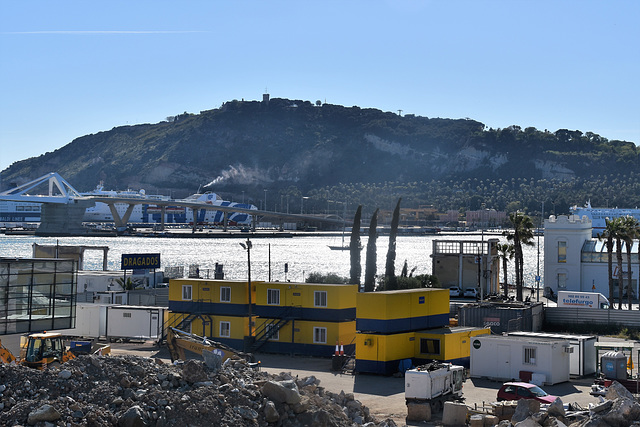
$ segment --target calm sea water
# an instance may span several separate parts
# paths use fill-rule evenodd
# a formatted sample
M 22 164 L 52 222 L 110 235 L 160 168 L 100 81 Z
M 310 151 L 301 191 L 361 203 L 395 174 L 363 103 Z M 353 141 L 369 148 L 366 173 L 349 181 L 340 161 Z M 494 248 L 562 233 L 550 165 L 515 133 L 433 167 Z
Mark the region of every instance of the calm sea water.
M 211 278 L 216 263 L 223 264 L 226 279 L 247 280 L 247 252 L 238 244 L 246 239 L 236 238 L 197 238 L 193 239 L 129 237 L 70 237 L 52 238 L 28 236 L 13 236 L 0 234 L 0 257 L 32 257 L 32 243 L 51 245 L 65 245 L 106 246 L 110 248 L 108 254 L 108 270 L 119 270 L 122 253 L 161 253 L 161 267 L 184 266 L 186 275 L 189 265 L 198 264 L 203 276 L 207 270 L 211 270 Z M 319 235 L 310 237 L 274 238 L 252 238 L 251 263 L 252 280 L 269 280 L 281 280 L 302 281 L 310 272 L 333 273 L 347 277 L 350 273 L 350 251 L 336 251 L 329 249 L 328 245 L 341 245 L 340 237 Z M 476 240 L 496 238 L 505 243 L 506 238 L 496 234 L 475 235 L 463 234 L 459 235 L 416 236 L 398 236 L 396 243 L 396 274 L 399 275 L 406 259 L 409 271 L 415 267 L 414 274 L 431 274 L 432 263 L 431 257 L 433 240 Z M 534 286 L 538 265 L 537 237 L 534 246 L 525 248 L 525 286 Z M 377 271 L 384 274 L 388 245 L 388 236 L 380 236 L 377 240 Z M 85 251 L 85 270 L 100 270 L 102 266 L 102 251 Z M 544 286 L 543 253 L 544 239 L 540 237 L 540 264 L 541 286 Z M 509 282 L 513 283 L 513 263 L 509 262 Z M 364 275 L 366 249 L 362 250 L 362 275 Z M 367 237 L 363 235 L 362 244 L 366 247 Z M 288 274 L 283 270 L 286 262 L 288 266 Z

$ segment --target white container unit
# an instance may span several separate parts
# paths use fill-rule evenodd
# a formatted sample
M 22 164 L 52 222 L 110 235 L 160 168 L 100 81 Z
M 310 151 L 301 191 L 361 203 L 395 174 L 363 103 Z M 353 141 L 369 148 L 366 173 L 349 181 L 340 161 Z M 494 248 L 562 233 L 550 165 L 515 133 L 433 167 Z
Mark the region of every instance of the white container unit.
M 594 374 L 596 373 L 598 364 L 597 350 L 596 346 L 597 336 L 576 335 L 566 334 L 558 334 L 534 332 L 512 332 L 508 336 L 515 336 L 528 337 L 536 339 L 563 340 L 568 340 L 573 351 L 570 355 L 570 375 L 581 377 Z
M 76 303 L 76 317 L 75 328 L 71 329 L 58 330 L 56 331 L 68 336 L 82 338 L 93 338 L 97 339 L 106 335 L 106 320 L 107 306 L 102 304 L 82 303 Z
M 481 335 L 471 338 L 470 365 L 470 376 L 476 378 L 486 378 L 503 381 L 518 380 L 530 381 L 535 373 L 537 382 L 544 376 L 544 384 L 554 384 L 569 381 L 570 375 L 570 355 L 573 350 L 570 345 L 568 340 L 545 340 L 526 337 Z
M 161 307 L 139 306 L 107 306 L 107 312 L 106 335 L 108 339 L 120 338 L 137 340 L 158 339 L 162 336 L 162 331 L 164 315 L 167 308 Z

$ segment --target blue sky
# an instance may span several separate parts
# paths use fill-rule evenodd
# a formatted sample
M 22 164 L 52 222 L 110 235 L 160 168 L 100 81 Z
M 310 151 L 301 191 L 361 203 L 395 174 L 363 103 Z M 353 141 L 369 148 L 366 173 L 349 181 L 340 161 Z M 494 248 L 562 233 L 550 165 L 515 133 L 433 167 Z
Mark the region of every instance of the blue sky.
M 640 142 L 640 1 L 557 0 L 381 1 L 112 1 L 106 2 L 1 0 L 0 13 L 0 171 L 19 160 L 53 151 L 78 137 L 130 124 L 155 123 L 182 112 L 198 113 L 234 99 L 259 100 L 266 89 L 272 96 L 371 108 L 429 117 L 472 118 L 496 129 L 514 125 L 553 131 L 562 128 L 594 132 L 606 138 Z

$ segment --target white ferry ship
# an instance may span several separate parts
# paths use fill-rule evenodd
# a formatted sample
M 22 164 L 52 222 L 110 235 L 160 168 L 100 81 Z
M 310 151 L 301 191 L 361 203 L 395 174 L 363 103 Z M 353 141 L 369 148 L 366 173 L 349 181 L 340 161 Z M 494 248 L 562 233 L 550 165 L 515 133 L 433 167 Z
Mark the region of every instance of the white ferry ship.
M 590 201 L 583 207 L 574 206 L 570 208 L 572 214 L 580 217 L 585 216 L 589 218 L 592 222 L 592 235 L 595 237 L 603 232 L 606 227 L 606 218 L 610 219 L 627 216 L 632 216 L 640 222 L 640 209 L 636 208 L 592 208 Z
M 41 207 L 39 203 L 4 201 L 0 201 L 0 223 L 26 223 L 39 222 L 41 215 Z M 161 223 L 161 207 L 150 203 L 135 205 L 128 222 L 133 223 L 148 224 Z M 81 195 L 98 195 L 104 197 L 121 197 L 147 199 L 162 201 L 171 201 L 170 196 L 156 195 L 146 195 L 144 190 L 137 191 L 131 190 L 120 191 L 104 190 L 100 185 L 94 190 Z M 258 209 L 255 205 L 224 201 L 217 194 L 210 192 L 192 195 L 178 201 L 201 202 L 215 206 L 234 207 L 254 210 Z M 178 206 L 166 206 L 165 211 L 165 224 L 194 224 L 193 210 Z M 113 222 L 113 217 L 107 204 L 96 201 L 95 206 L 86 209 L 83 221 L 88 222 Z M 224 211 L 199 209 L 196 223 L 213 225 L 222 224 L 224 219 Z M 228 216 L 228 225 L 251 225 L 251 217 L 245 213 L 232 212 Z M 122 218 L 129 204 L 116 202 L 115 207 Z

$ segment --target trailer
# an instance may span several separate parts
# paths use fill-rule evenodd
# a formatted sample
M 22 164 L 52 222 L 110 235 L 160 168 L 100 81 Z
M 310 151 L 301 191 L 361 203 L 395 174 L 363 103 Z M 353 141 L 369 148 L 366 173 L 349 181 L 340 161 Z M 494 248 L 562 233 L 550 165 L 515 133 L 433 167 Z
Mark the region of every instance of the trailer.
M 421 403 L 430 405 L 432 413 L 441 411 L 446 400 L 463 400 L 462 393 L 462 389 L 464 380 L 464 367 L 447 363 L 433 362 L 405 371 L 405 398 L 408 406 L 413 403 Z

